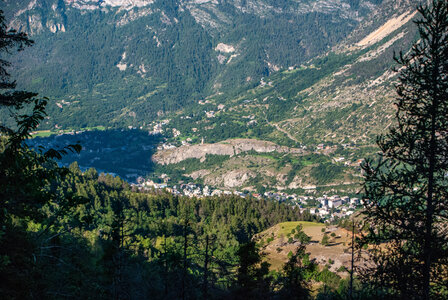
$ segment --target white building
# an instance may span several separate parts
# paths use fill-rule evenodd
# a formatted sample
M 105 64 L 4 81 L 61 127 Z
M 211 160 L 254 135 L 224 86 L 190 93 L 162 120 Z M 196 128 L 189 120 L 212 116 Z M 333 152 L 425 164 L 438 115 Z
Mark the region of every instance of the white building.
M 328 200 L 328 207 L 332 208 L 336 208 L 342 205 L 342 201 L 341 199 L 331 200 L 332 199 Z

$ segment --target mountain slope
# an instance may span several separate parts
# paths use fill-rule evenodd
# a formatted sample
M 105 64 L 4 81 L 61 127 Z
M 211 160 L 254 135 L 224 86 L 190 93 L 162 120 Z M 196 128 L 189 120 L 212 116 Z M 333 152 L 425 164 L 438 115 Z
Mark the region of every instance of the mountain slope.
M 176 117 L 164 128 L 166 133 L 176 132 L 176 136 L 171 139 L 172 143 L 201 140 L 212 144 L 226 139 L 241 138 L 268 140 L 285 146 L 302 148 L 306 154 L 285 155 L 269 153 L 270 159 L 262 161 L 256 159 L 259 154 L 251 153 L 237 163 L 208 167 L 209 172 L 190 169 L 184 174 L 202 177 L 205 183 L 212 182 L 227 188 L 225 182 L 210 179 L 219 171 L 231 175 L 236 170 L 244 170 L 248 176 L 257 180 L 240 180 L 240 187 L 260 190 L 260 185 L 282 189 L 307 189 L 313 186 L 323 191 L 344 192 L 350 193 L 359 190 L 360 171 L 359 162 L 377 151 L 373 145 L 378 134 L 384 132 L 393 122 L 393 105 L 395 94 L 393 83 L 395 74 L 392 70 L 394 52 L 406 51 L 417 37 L 412 20 L 416 17 L 415 10 L 410 5 L 407 10 L 399 11 L 389 19 L 378 24 L 375 30 L 368 32 L 357 30 L 365 33 L 354 40 L 352 36 L 331 51 L 298 67 L 280 71 L 268 77 L 262 78 L 256 86 L 236 93 L 212 96 L 201 102 L 187 114 Z M 303 158 L 312 153 L 320 157 L 309 162 Z M 156 157 L 160 157 L 169 150 L 161 150 Z M 248 167 L 246 161 L 255 165 L 255 170 Z M 179 157 L 188 152 L 188 146 L 184 146 L 184 152 Z
M 373 0 L 289 1 L 256 0 L 242 1 L 206 1 L 98 0 L 52 0 L 34 1 L 29 0 L 5 1 L 2 8 L 7 12 L 11 27 L 28 32 L 36 41 L 36 45 L 22 54 L 13 62 L 18 67 L 14 75 L 23 88 L 37 91 L 55 100 L 49 108 L 50 118 L 43 126 L 49 128 L 81 127 L 102 125 L 111 126 L 144 126 L 151 120 L 167 113 L 182 110 L 199 100 L 213 94 L 234 92 L 237 88 L 244 89 L 252 87 L 263 77 L 275 73 L 283 68 L 298 66 L 338 45 L 368 16 L 381 7 L 383 1 Z M 98 114 L 105 116 L 100 119 L 96 118 Z
M 168 127 L 174 127 L 182 132 L 196 131 L 209 142 L 215 142 L 224 139 L 243 136 L 272 140 L 291 146 L 299 144 L 318 144 L 323 142 L 369 144 L 376 135 L 390 124 L 394 96 L 393 81 L 394 73 L 392 69 L 394 52 L 407 51 L 417 35 L 412 22 L 416 11 L 410 7 L 407 11 L 393 15 L 376 29 L 365 36 L 358 37 L 358 42 L 341 44 L 336 48 L 319 57 L 309 61 L 299 67 L 292 67 L 263 78 L 251 88 L 221 95 L 214 95 L 199 103 L 196 110 L 192 110 L 189 117 L 181 116 L 172 120 Z M 231 130 L 222 130 L 222 126 L 231 127 Z
M 37 42 L 33 49 L 18 56 L 14 62 L 19 67 L 15 72 L 21 87 L 50 96 L 54 101 L 49 107 L 49 116 L 42 128 L 81 128 L 102 125 L 109 127 L 133 126 L 159 133 L 168 139 L 154 158 L 160 164 L 153 176 L 167 174 L 173 180 L 193 180 L 228 189 L 266 190 L 270 189 L 303 191 L 313 187 L 325 191 L 356 192 L 359 188 L 359 161 L 377 150 L 372 146 L 376 135 L 392 123 L 394 94 L 393 52 L 407 51 L 417 36 L 413 21 L 418 0 L 355 1 L 351 0 L 311 1 L 148 1 L 106 0 L 102 1 L 60 0 L 24 1 L 6 2 L 5 9 L 10 12 L 11 26 L 28 31 Z M 254 140 L 269 141 L 287 147 L 287 151 L 268 150 L 258 151 L 252 145 Z M 241 143 L 246 150 L 238 153 L 219 153 L 221 144 Z M 204 155 L 196 158 L 196 146 Z M 172 151 L 173 145 L 182 147 Z

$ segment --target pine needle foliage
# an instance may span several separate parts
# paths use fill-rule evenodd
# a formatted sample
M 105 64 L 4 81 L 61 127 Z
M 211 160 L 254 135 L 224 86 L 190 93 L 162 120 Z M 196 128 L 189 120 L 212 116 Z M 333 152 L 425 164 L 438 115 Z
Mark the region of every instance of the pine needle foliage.
M 377 143 L 381 151 L 378 162 L 367 161 L 363 166 L 365 177 L 364 189 L 366 206 L 366 219 L 370 226 L 369 234 L 362 241 L 372 245 L 370 251 L 374 264 L 364 269 L 363 276 L 391 297 L 405 299 L 434 299 L 447 297 L 448 259 L 448 68 L 448 2 L 435 0 L 429 6 L 419 6 L 420 19 L 415 22 L 419 32 L 419 39 L 413 46 L 410 52 L 405 54 L 401 53 L 395 57 L 399 74 L 396 90 L 398 96 L 395 104 L 397 108 L 396 115 L 397 124 L 387 133 L 378 137 Z

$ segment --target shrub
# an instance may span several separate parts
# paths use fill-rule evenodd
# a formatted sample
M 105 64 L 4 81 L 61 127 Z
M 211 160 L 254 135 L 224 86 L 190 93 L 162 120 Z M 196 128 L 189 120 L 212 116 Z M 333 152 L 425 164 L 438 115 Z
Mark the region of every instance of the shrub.
M 329 236 L 325 233 L 322 239 L 321 244 L 324 246 L 328 246 L 329 242 Z
M 340 266 L 337 270 L 337 272 L 348 272 L 347 268 L 344 266 Z

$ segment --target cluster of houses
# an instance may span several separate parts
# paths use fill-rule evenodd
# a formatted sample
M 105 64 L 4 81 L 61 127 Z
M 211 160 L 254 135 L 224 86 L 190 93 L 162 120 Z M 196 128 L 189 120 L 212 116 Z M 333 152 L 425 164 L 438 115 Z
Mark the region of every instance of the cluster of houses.
M 351 198 L 347 196 L 341 197 L 337 195 L 330 196 L 324 195 L 323 197 L 319 197 L 314 199 L 313 197 L 307 197 L 308 199 L 303 198 L 302 203 L 306 204 L 312 200 L 314 205 L 310 208 L 300 207 L 301 210 L 309 209 L 310 214 L 314 215 L 318 215 L 322 218 L 331 220 L 335 217 L 341 218 L 352 215 L 359 206 L 363 204 L 363 201 L 358 198 Z
M 155 122 L 151 123 L 149 127 L 151 128 L 152 126 L 152 130 L 149 130 L 149 134 L 157 135 L 158 134 L 162 134 L 164 131 L 163 127 L 169 123 L 171 121 L 169 120 L 163 120 L 159 122 Z
M 138 184 L 132 184 L 141 190 L 165 190 L 175 195 L 181 195 L 191 197 L 198 197 L 196 198 L 215 196 L 230 195 L 234 195 L 242 197 L 246 197 L 250 194 L 236 191 L 230 191 L 226 190 L 214 189 L 206 185 L 202 187 L 201 185 L 192 183 L 181 184 L 175 185 L 171 187 L 164 183 L 157 183 L 151 180 L 144 181 L 138 180 Z
M 265 198 L 275 200 L 275 201 L 291 203 L 293 206 L 298 208 L 302 213 L 308 210 L 311 215 L 316 215 L 323 219 L 331 221 L 336 217 L 339 218 L 343 218 L 349 216 L 354 213 L 356 209 L 363 205 L 363 201 L 358 198 L 351 198 L 348 196 L 342 196 L 335 195 L 331 196 L 323 195 L 322 197 L 306 196 L 302 196 L 294 194 L 290 195 L 284 193 L 266 192 L 262 195 L 258 194 L 252 194 L 252 196 L 259 198 Z
M 199 198 L 204 197 L 228 195 L 235 195 L 241 197 L 251 196 L 260 199 L 270 199 L 274 201 L 289 203 L 301 211 L 302 213 L 308 210 L 311 215 L 316 215 L 325 220 L 331 221 L 336 218 L 342 218 L 352 215 L 364 202 L 358 198 L 351 198 L 348 196 L 340 196 L 336 195 L 330 196 L 325 195 L 321 197 L 305 196 L 301 196 L 294 194 L 290 195 L 285 193 L 270 192 L 266 192 L 262 194 L 256 193 L 223 190 L 219 189 L 214 189 L 206 185 L 204 186 L 192 183 L 180 184 L 170 187 L 165 183 L 156 183 L 150 179 L 146 181 L 142 181 L 134 185 L 143 190 L 162 189 L 175 195 L 180 195 Z

